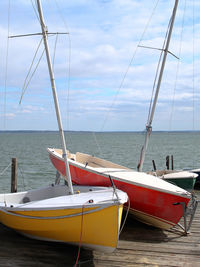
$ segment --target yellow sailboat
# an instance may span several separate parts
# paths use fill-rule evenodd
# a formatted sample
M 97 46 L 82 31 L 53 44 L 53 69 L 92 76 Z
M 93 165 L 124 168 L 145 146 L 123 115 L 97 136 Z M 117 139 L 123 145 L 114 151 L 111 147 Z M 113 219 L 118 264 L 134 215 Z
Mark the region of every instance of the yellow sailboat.
M 112 187 L 102 187 L 72 186 L 71 177 L 67 157 L 65 141 L 60 114 L 53 71 L 49 52 L 47 36 L 48 34 L 44 21 L 40 0 L 37 0 L 37 6 L 42 32 L 46 54 L 54 100 L 59 130 L 61 139 L 63 155 L 67 177 L 67 185 L 62 185 L 55 183 L 48 187 L 17 193 L 0 194 L 0 222 L 9 227 L 29 237 L 37 239 L 59 242 L 64 242 L 89 248 L 96 249 L 108 252 L 112 252 L 116 248 L 119 235 L 123 206 L 124 203 L 127 202 L 127 194 Z
M 127 195 L 121 191 L 116 190 L 116 194 L 113 194 L 113 188 L 96 187 L 78 186 L 74 186 L 74 194 L 71 195 L 66 185 L 52 185 L 49 187 L 16 193 L 0 194 L 0 222 L 9 227 L 29 237 L 36 239 L 60 242 L 64 242 L 76 245 L 81 245 L 88 248 L 109 252 L 113 252 L 117 245 L 123 208 L 123 203 L 127 201 Z

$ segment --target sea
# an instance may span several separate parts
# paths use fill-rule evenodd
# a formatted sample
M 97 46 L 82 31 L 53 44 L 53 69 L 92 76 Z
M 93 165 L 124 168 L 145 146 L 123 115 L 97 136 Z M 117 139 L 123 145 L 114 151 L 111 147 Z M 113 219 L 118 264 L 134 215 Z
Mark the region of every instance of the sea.
M 0 187 L 0 193 L 10 192 L 11 176 L 11 162 L 12 158 L 17 158 L 18 164 L 18 191 L 26 190 L 48 185 L 55 181 L 56 171 L 49 159 L 47 151 L 47 147 L 61 148 L 60 136 L 58 132 L 40 131 L 36 131 L 15 132 L 12 131 L 8 132 L 0 132 Z M 126 166 L 136 170 L 139 162 L 141 149 L 144 143 L 145 133 L 143 132 L 65 132 L 67 149 L 74 153 L 78 151 L 89 154 L 109 160 L 118 164 Z M 170 169 L 171 167 L 171 159 L 173 155 L 173 164 L 175 169 L 183 169 L 200 168 L 200 132 L 152 132 L 149 142 L 144 164 L 143 170 L 148 171 L 153 169 L 152 159 L 154 161 L 157 169 L 162 169 L 166 168 L 166 157 L 169 156 L 170 160 Z

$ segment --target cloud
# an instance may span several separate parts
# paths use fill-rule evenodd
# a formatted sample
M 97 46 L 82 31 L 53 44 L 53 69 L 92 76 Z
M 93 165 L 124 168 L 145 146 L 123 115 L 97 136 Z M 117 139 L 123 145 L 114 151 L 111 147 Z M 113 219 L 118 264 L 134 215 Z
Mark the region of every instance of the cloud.
M 4 117 L 8 119 L 14 119 L 16 116 L 16 114 L 12 113 L 6 113 L 4 114 L 0 114 L 0 117 Z
M 102 129 L 105 118 L 110 117 L 104 129 L 123 130 L 142 130 L 146 122 L 155 74 L 160 51 L 156 50 L 141 48 L 136 48 L 143 33 L 142 45 L 161 48 L 173 6 L 174 1 L 160 1 L 150 21 L 149 19 L 156 3 L 150 1 L 115 0 L 115 1 L 86 0 L 68 1 L 62 0 L 57 3 L 50 1 L 43 1 L 44 15 L 49 31 L 70 32 L 70 35 L 60 35 L 57 43 L 56 58 L 54 64 L 55 75 L 61 111 L 65 119 L 67 112 L 72 130 Z M 54 107 L 45 56 L 43 57 L 33 78 L 24 96 L 21 108 L 17 107 L 24 81 L 29 69 L 39 42 L 40 37 L 30 37 L 9 39 L 9 49 L 7 71 L 7 88 L 5 88 L 7 37 L 7 4 L 2 0 L 0 6 L 2 13 L 0 24 L 1 50 L 0 71 L 0 106 L 4 106 L 5 90 L 6 96 L 7 113 L 15 115 L 16 122 L 15 127 L 27 128 L 28 118 L 33 122 L 28 126 L 37 129 L 51 129 L 56 127 Z M 199 3 L 195 1 L 194 20 L 191 3 L 187 4 L 184 23 L 184 27 L 181 46 L 180 44 L 184 10 L 184 4 L 180 1 L 170 48 L 170 51 L 178 56 L 180 51 L 180 64 L 172 55 L 168 55 L 167 62 L 162 82 L 156 110 L 156 114 L 160 114 L 160 121 L 167 117 L 163 114 L 169 114 L 173 100 L 178 107 L 177 112 L 182 109 L 182 121 L 190 127 L 189 120 L 185 119 L 185 112 L 191 112 L 188 108 L 192 105 L 192 101 L 198 102 L 200 97 L 198 90 L 199 78 L 198 61 L 199 63 L 198 46 L 200 38 L 198 16 Z M 11 2 L 11 11 L 10 34 L 36 33 L 40 31 L 40 25 L 30 2 L 23 0 Z M 49 41 L 51 54 L 53 59 L 56 36 L 50 36 Z M 163 124 L 156 119 L 155 123 L 157 128 L 162 130 Z M 41 48 L 34 66 L 36 65 L 43 49 Z M 196 39 L 191 36 L 194 30 Z M 67 90 L 70 85 L 69 99 Z M 58 13 L 62 11 L 62 17 L 59 17 Z M 131 61 L 136 49 L 137 53 Z M 130 126 L 130 117 L 133 121 Z M 144 30 L 148 23 L 148 28 Z M 11 123 L 9 127 L 13 129 Z

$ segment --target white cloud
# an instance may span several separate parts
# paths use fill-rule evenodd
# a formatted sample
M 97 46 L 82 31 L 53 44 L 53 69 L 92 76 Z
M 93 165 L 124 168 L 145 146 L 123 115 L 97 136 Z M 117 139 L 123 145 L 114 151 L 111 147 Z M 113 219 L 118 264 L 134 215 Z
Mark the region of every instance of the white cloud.
M 71 47 L 71 72 L 69 108 L 67 106 L 68 68 L 69 36 L 59 36 L 56 53 L 55 74 L 58 86 L 58 94 L 62 113 L 70 112 L 70 121 L 72 129 L 86 130 L 92 128 L 99 130 L 105 117 L 111 108 L 109 116 L 116 121 L 113 126 L 123 130 L 141 130 L 145 125 L 156 67 L 160 51 L 139 48 L 130 67 L 120 91 L 119 89 L 122 80 L 153 9 L 155 2 L 145 0 L 141 1 L 131 0 L 117 0 L 113 1 L 87 0 L 66 1 L 62 0 L 58 2 L 67 26 L 67 30 L 62 20 L 57 14 L 57 8 L 55 2 L 49 1 L 43 1 L 45 18 L 49 31 L 70 31 Z M 25 94 L 21 108 L 16 108 L 24 81 L 38 44 L 40 38 L 27 37 L 11 39 L 9 41 L 7 88 L 7 113 L 16 112 L 17 125 L 22 128 L 26 128 L 25 116 L 35 123 L 31 125 L 35 129 L 42 127 L 50 129 L 55 126 L 54 116 L 48 114 L 54 114 L 54 110 L 45 57 L 42 60 Z M 164 112 L 169 113 L 174 98 L 174 104 L 179 106 L 177 111 L 182 109 L 182 119 L 184 123 L 190 125 L 185 118 L 184 111 L 189 113 L 193 99 L 198 102 L 200 95 L 196 89 L 199 83 L 199 66 L 198 45 L 200 38 L 198 16 L 199 3 L 195 0 L 195 16 L 194 20 L 195 42 L 193 43 L 192 7 L 190 2 L 186 7 L 185 29 L 183 33 L 182 40 L 179 71 L 177 72 L 177 61 L 169 54 L 158 100 L 157 112 L 164 116 Z M 142 45 L 161 48 L 174 1 L 160 1 L 154 14 L 144 35 Z M 30 3 L 24 0 L 19 0 L 11 3 L 11 17 L 10 32 L 14 34 L 31 33 L 40 31 L 40 26 Z M 0 22 L 0 36 L 2 41 L 0 59 L 0 89 L 0 105 L 3 106 L 4 97 L 7 25 L 7 5 L 1 0 L 0 7 L 3 13 Z M 178 55 L 180 48 L 180 36 L 184 3 L 180 2 L 170 49 L 174 54 Z M 49 37 L 52 56 L 56 37 Z M 158 120 L 154 120 L 158 128 L 163 126 Z M 129 116 L 138 121 L 133 122 L 131 128 Z M 106 127 L 112 129 L 112 120 Z M 177 81 L 175 89 L 176 72 L 178 73 Z M 193 66 L 193 56 L 196 60 Z M 38 115 L 38 121 L 33 117 Z M 44 119 L 45 123 L 39 121 Z M 193 89 L 193 80 L 195 85 Z M 9 127 L 13 128 L 10 123 Z
M 12 113 L 4 113 L 6 114 L 1 114 L 0 117 L 4 117 L 8 119 L 14 119 L 16 116 L 16 114 Z

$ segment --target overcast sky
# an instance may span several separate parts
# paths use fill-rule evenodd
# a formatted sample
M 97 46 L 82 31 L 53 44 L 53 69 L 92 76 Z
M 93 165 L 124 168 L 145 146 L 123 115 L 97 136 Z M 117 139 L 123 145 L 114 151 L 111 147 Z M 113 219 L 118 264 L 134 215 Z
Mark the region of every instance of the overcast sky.
M 76 0 L 72 1 L 60 0 L 42 0 L 45 21 L 49 32 L 69 32 L 69 35 L 59 35 L 56 42 L 56 36 L 49 36 L 49 40 L 52 59 L 54 63 L 55 76 L 63 123 L 65 130 L 104 131 L 143 131 L 146 125 L 154 80 L 160 51 L 144 48 L 137 48 L 138 44 L 158 48 L 162 46 L 175 0 Z M 43 51 L 43 42 L 41 45 L 28 78 L 26 78 L 42 36 L 11 38 L 8 41 L 7 36 L 40 32 L 40 25 L 32 5 L 33 0 L 10 0 L 10 17 L 8 21 L 9 0 L 0 0 L 0 7 L 1 12 L 0 23 L 0 130 L 57 130 L 57 126 L 45 55 L 42 58 L 36 70 L 35 68 Z M 199 81 L 200 29 L 199 25 L 200 1 L 189 1 L 180 0 L 169 51 L 181 58 L 178 60 L 170 54 L 168 56 L 153 123 L 153 130 L 200 130 L 200 94 Z M 25 81 L 29 80 L 35 70 L 35 73 L 28 86 L 23 97 L 21 105 L 19 103 Z M 56 45 L 55 60 L 53 60 L 55 43 Z

